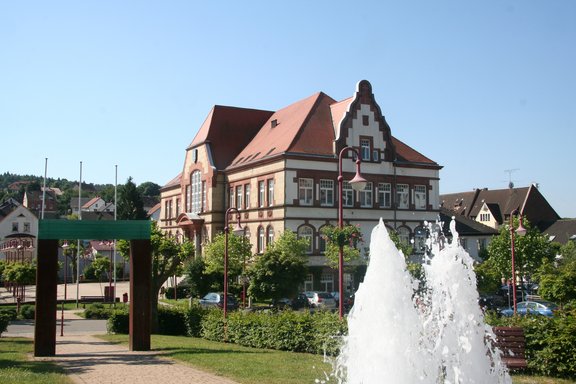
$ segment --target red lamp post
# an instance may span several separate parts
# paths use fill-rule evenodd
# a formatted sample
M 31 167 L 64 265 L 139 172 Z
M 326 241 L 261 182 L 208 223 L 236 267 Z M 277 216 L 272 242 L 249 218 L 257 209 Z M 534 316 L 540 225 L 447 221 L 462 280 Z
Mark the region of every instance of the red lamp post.
M 338 181 L 338 227 L 343 230 L 343 178 L 342 161 L 344 153 L 348 151 L 354 152 L 356 156 L 356 173 L 353 179 L 349 181 L 354 191 L 362 191 L 368 182 L 361 176 L 360 167 L 361 162 L 358 150 L 352 147 L 344 147 L 339 154 L 339 158 L 338 169 L 339 173 L 337 181 Z M 344 299 L 343 278 L 343 269 L 344 265 L 343 250 L 343 244 L 339 244 L 339 318 L 342 319 L 343 315 L 343 303 Z
M 241 218 L 240 213 L 236 207 L 231 207 L 226 210 L 225 217 L 225 225 L 224 229 L 225 239 L 224 264 L 224 295 L 223 310 L 224 318 L 228 317 L 227 316 L 228 298 L 228 237 L 230 229 L 228 222 L 230 214 L 234 212 L 237 214 L 237 224 L 238 228 L 234 231 L 242 231 L 240 219 Z
M 513 312 L 515 316 L 517 313 L 517 303 L 516 282 L 515 259 L 515 233 L 520 236 L 524 236 L 527 232 L 522 223 L 522 214 L 517 211 L 519 210 L 514 210 L 510 215 L 509 223 L 511 239 L 511 256 L 512 278 L 513 302 Z M 516 230 L 514 229 L 513 218 L 517 213 L 519 217 L 519 224 Z
M 64 336 L 64 308 L 67 297 L 67 258 L 66 251 L 68 247 L 69 246 L 67 241 L 64 241 L 64 242 L 61 247 L 62 247 L 63 251 L 62 253 L 64 258 L 64 295 L 61 306 L 61 316 L 60 337 Z

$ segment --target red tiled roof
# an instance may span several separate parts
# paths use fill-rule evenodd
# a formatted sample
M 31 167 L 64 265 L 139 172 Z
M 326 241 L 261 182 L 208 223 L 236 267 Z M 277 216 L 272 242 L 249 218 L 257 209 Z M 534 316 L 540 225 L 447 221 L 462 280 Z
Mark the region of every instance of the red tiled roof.
M 334 130 L 335 137 L 338 138 L 339 136 L 339 130 L 341 122 L 347 111 L 350 105 L 353 100 L 353 96 L 343 100 L 339 102 L 332 104 L 331 107 L 332 123 Z
M 392 142 L 395 147 L 396 151 L 397 160 L 402 161 L 417 163 L 436 164 L 436 163 L 411 147 L 407 145 L 403 142 L 392 136 Z
M 252 139 L 258 132 L 263 124 L 273 113 L 269 111 L 222 106 L 217 106 L 213 107 L 188 149 L 193 148 L 205 143 L 209 143 L 215 164 L 217 169 L 223 169 L 230 164 L 238 152 L 248 145 Z
M 101 197 L 97 196 L 91 199 L 82 206 L 82 208 L 87 208 L 91 206 L 99 200 L 101 199 L 99 198 Z
M 172 187 L 176 186 L 180 186 L 181 179 L 182 175 L 182 173 L 179 173 L 179 174 L 164 185 L 161 189 L 162 190 Z

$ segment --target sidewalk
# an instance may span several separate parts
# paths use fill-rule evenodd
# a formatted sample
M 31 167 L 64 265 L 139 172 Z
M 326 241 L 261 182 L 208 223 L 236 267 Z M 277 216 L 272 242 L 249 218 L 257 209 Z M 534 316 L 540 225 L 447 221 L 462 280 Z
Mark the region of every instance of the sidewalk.
M 91 335 L 106 333 L 105 327 L 97 326 L 96 330 L 90 325 L 81 326 L 93 322 L 104 322 L 99 320 L 85 320 L 74 314 L 80 310 L 65 310 L 64 315 L 64 336 L 60 336 L 58 328 L 56 340 L 56 357 L 37 357 L 32 359 L 40 361 L 52 361 L 63 367 L 68 375 L 75 383 L 84 384 L 129 384 L 133 383 L 142 384 L 188 384 L 237 384 L 234 381 L 201 371 L 193 367 L 178 363 L 173 360 L 163 357 L 161 352 L 156 351 L 140 352 L 129 351 L 128 346 L 110 343 L 97 338 Z M 22 325 L 10 325 L 8 331 L 1 337 L 33 337 L 33 322 L 29 321 Z M 57 328 L 60 325 L 60 312 L 58 312 Z

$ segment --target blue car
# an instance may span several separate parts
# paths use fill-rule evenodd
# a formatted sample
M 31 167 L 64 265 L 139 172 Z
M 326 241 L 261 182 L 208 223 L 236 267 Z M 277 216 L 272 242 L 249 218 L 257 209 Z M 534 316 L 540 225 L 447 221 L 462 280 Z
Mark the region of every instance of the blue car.
M 559 307 L 555 304 L 550 302 L 542 301 L 525 301 L 517 303 L 517 314 L 521 316 L 530 315 L 541 315 L 549 317 L 553 317 L 554 313 Z M 500 311 L 500 314 L 508 317 L 513 316 L 514 313 L 513 308 L 507 308 Z

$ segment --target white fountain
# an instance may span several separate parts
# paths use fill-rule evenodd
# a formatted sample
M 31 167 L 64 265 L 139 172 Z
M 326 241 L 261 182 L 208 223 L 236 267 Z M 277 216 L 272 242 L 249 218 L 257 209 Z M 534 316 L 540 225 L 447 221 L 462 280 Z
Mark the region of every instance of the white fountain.
M 424 266 L 426 278 L 427 294 L 415 297 L 415 283 L 406 269 L 405 258 L 390 239 L 385 226 L 381 220 L 371 233 L 370 261 L 364 280 L 355 295 L 355 303 L 348 317 L 349 332 L 344 341 L 340 356 L 336 359 L 333 377 L 338 383 L 357 384 L 387 383 L 398 384 L 427 383 L 434 384 L 473 384 L 511 383 L 511 379 L 497 354 L 485 340 L 493 336 L 491 328 L 485 325 L 479 305 L 472 259 L 460 245 L 454 222 L 450 225 L 453 237 L 452 243 L 443 243 L 443 237 L 432 229 L 440 225 L 429 225 L 431 235 L 428 241 L 428 247 L 432 256 Z

